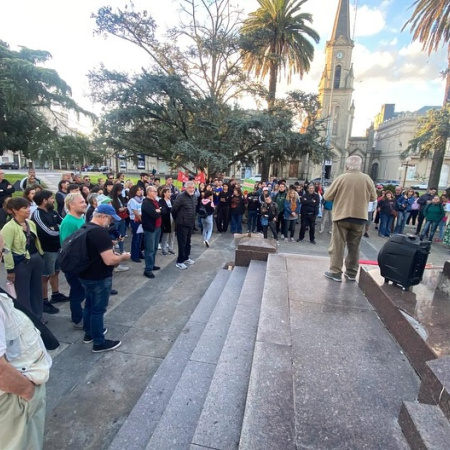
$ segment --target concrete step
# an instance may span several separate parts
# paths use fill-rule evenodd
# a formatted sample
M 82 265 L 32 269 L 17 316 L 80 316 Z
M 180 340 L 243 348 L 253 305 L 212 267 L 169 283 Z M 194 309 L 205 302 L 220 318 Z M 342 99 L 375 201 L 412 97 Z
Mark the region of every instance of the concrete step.
M 414 400 L 420 387 L 417 375 L 360 290 L 357 283 L 345 280 L 340 284 L 324 277 L 323 273 L 328 267 L 329 259 L 315 256 L 277 254 L 269 256 L 259 326 L 239 449 L 245 449 L 352 448 L 374 448 L 407 449 L 408 445 L 397 422 L 398 414 L 403 400 Z
M 426 362 L 426 368 L 424 372 L 418 397 L 418 402 L 439 406 L 442 411 L 448 420 L 450 421 L 450 356 L 445 357 Z
M 245 450 L 264 449 L 272 449 L 295 450 L 295 422 L 293 391 L 293 380 L 292 365 L 288 282 L 286 260 L 282 255 L 269 255 L 256 343 L 254 353 L 247 399 L 240 440 L 239 449 Z
M 203 409 L 198 422 L 192 443 L 200 448 L 212 448 L 218 450 L 230 450 L 238 448 L 247 395 L 251 367 L 262 298 L 266 271 L 266 263 L 262 261 L 251 261 L 249 267 L 223 349 L 218 362 Z
M 232 272 L 225 270 L 220 270 L 215 277 L 180 334 L 174 343 L 145 390 L 115 437 L 109 448 L 113 450 L 121 450 L 125 448 L 135 448 L 140 449 L 145 448 L 165 409 L 185 369 L 203 331 L 217 303 L 223 292 Z
M 450 424 L 439 407 L 415 402 L 404 402 L 401 409 L 399 419 L 399 423 L 410 446 L 411 450 L 447 450 L 450 446 Z
M 167 405 L 148 443 L 146 448 L 150 450 L 175 450 L 189 448 L 221 353 L 236 307 L 247 272 L 247 268 L 235 267 L 210 317 L 194 350 L 191 355 Z

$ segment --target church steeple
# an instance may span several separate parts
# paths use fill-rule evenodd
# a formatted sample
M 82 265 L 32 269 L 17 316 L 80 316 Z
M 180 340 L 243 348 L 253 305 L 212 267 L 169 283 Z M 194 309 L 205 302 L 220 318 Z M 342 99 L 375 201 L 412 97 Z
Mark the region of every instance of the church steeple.
M 332 34 L 330 41 L 337 41 L 341 36 L 351 43 L 350 26 L 350 19 L 349 0 L 339 0 L 339 3 Z
M 327 140 L 333 155 L 333 164 L 332 173 L 336 174 L 343 171 L 344 162 L 349 152 L 349 142 L 354 114 L 354 107 L 352 99 L 354 76 L 352 54 L 354 43 L 351 38 L 350 15 L 350 9 L 349 0 L 338 0 L 338 3 L 334 25 L 330 39 L 326 43 L 326 55 L 325 66 L 319 86 L 319 100 L 322 106 L 321 117 L 327 120 Z

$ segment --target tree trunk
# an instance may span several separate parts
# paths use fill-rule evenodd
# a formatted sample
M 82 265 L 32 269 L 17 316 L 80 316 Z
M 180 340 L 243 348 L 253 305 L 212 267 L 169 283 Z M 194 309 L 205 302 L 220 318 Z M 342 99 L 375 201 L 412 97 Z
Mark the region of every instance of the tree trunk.
M 448 45 L 447 62 L 447 68 L 445 72 L 445 78 L 446 82 L 444 100 L 443 105 L 445 106 L 446 104 L 450 102 L 450 44 Z
M 270 155 L 266 154 L 268 152 L 264 153 L 263 159 L 261 161 L 261 181 L 264 182 L 268 180 L 269 180 L 269 175 L 271 160 Z
M 428 183 L 428 188 L 432 187 L 439 188 L 439 183 L 440 175 L 444 159 L 445 151 L 445 144 L 442 148 L 436 148 L 433 155 L 432 163 Z

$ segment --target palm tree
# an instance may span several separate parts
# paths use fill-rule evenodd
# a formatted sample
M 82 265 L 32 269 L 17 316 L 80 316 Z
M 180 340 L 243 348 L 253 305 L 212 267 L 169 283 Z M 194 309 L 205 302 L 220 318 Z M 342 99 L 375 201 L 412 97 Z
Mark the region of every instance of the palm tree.
M 423 48 L 429 54 L 438 49 L 442 40 L 442 45 L 447 45 L 447 68 L 443 72 L 446 82 L 443 105 L 445 105 L 450 102 L 450 0 L 417 0 L 412 4 L 415 8 L 411 17 L 403 26 L 402 30 L 410 24 L 413 35 L 413 40 L 417 40 L 423 44 Z M 441 146 L 434 148 L 432 163 L 428 185 L 431 186 L 438 186 L 446 145 Z
M 443 105 L 450 101 L 450 7 L 450 0 L 416 0 L 412 5 L 416 7 L 411 17 L 402 28 L 402 32 L 410 23 L 413 34 L 413 40 L 417 40 L 423 44 L 423 48 L 430 55 L 432 52 L 437 50 L 442 40 L 442 45 L 447 44 L 447 68 L 443 73 L 446 79 L 446 85 Z
M 289 83 L 293 73 L 298 73 L 301 79 L 309 70 L 314 56 L 314 48 L 309 39 L 313 39 L 317 44 L 320 39 L 318 33 L 306 24 L 312 22 L 312 14 L 300 12 L 301 6 L 308 0 L 258 0 L 260 7 L 246 19 L 241 30 L 242 35 L 252 46 L 244 46 L 244 69 L 262 79 L 269 75 L 269 89 L 267 99 L 269 110 L 274 107 L 277 83 L 279 76 L 280 68 L 287 72 Z

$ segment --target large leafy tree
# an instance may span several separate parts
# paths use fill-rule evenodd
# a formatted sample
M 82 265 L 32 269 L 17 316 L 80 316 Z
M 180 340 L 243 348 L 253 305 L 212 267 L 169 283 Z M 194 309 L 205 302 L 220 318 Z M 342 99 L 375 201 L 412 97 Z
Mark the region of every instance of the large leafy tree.
M 283 69 L 287 74 L 289 82 L 293 73 L 299 74 L 300 78 L 309 71 L 311 62 L 314 56 L 314 48 L 311 40 L 318 42 L 320 38 L 317 32 L 307 24 L 312 23 L 312 14 L 301 12 L 301 7 L 308 0 L 258 0 L 260 7 L 246 19 L 242 28 L 244 57 L 244 68 L 262 79 L 269 75 L 269 86 L 267 98 L 269 109 L 273 107 L 275 103 L 277 83 Z
M 413 39 L 422 43 L 425 51 L 429 54 L 439 49 L 440 45 L 447 45 L 447 67 L 442 73 L 445 78 L 446 82 L 443 105 L 445 105 L 440 115 L 444 118 L 447 113 L 446 105 L 450 102 L 450 0 L 416 0 L 413 4 L 414 10 L 411 17 L 404 26 L 403 29 L 409 25 L 413 33 Z M 428 154 L 432 154 L 433 160 L 428 184 L 433 187 L 438 185 L 446 147 L 440 145 L 433 148 L 433 151 L 427 151 Z
M 71 97 L 70 87 L 61 79 L 56 71 L 41 66 L 52 56 L 48 52 L 40 50 L 33 50 L 22 46 L 19 51 L 12 51 L 6 42 L 0 41 L 0 154 L 7 150 L 22 151 L 26 157 L 36 157 L 38 151 L 55 139 L 58 139 L 58 122 L 61 116 L 55 113 L 55 108 L 70 110 L 93 117 L 93 115 L 79 107 Z
M 426 158 L 433 157 L 428 185 L 438 187 L 439 183 L 440 174 L 444 158 L 447 142 L 450 135 L 450 103 L 448 103 L 440 109 L 430 110 L 427 115 L 419 119 L 419 125 L 414 137 L 409 143 L 408 147 L 402 155 L 404 158 L 410 154 L 418 154 L 421 159 Z
M 311 14 L 301 12 L 301 8 L 307 0 L 258 0 L 260 7 L 247 18 L 241 30 L 243 36 L 242 43 L 244 62 L 244 67 L 249 73 L 253 73 L 258 77 L 262 79 L 269 76 L 269 85 L 267 99 L 269 113 L 275 106 L 277 83 L 283 71 L 287 74 L 288 83 L 293 73 L 299 74 L 300 78 L 309 71 L 311 62 L 314 56 L 314 48 L 311 40 L 319 42 L 319 34 L 308 25 L 312 22 Z M 261 171 L 263 179 L 268 179 L 270 165 L 274 160 L 270 152 L 267 152 L 261 162 Z

